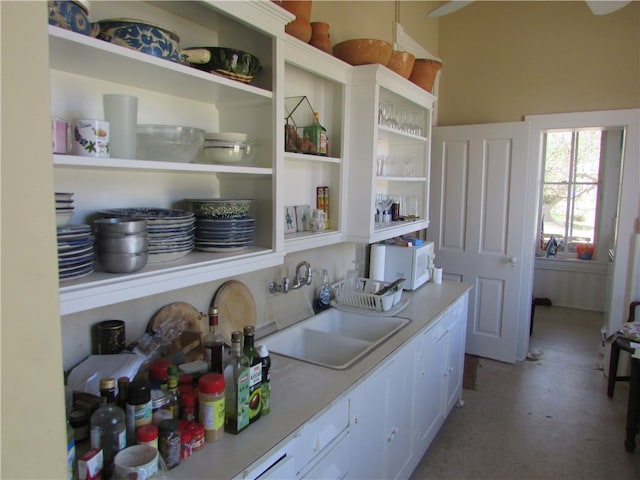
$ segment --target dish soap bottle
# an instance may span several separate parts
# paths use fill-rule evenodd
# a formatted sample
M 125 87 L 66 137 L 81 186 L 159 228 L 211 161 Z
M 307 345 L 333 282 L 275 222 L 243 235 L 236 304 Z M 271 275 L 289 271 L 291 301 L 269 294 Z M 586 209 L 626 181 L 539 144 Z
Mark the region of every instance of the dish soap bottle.
M 331 290 L 329 284 L 329 279 L 327 270 L 321 270 L 322 280 L 322 284 L 316 291 L 313 303 L 313 308 L 315 313 L 328 309 L 330 307 L 331 297 Z

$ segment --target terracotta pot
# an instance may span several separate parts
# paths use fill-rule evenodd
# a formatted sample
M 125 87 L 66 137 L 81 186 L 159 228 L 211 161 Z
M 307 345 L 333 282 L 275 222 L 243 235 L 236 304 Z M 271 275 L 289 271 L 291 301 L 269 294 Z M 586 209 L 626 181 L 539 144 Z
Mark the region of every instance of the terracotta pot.
M 369 64 L 376 64 L 387 65 L 392 51 L 392 45 L 388 42 L 382 40 L 372 39 L 353 39 L 341 42 L 333 46 L 333 55 L 351 65 L 355 66 Z
M 430 59 L 416 59 L 409 80 L 427 91 L 431 93 L 432 91 L 435 80 L 438 70 L 442 67 L 442 63 L 436 60 Z
M 409 78 L 413 69 L 415 61 L 415 56 L 408 52 L 393 50 L 390 59 L 387 65 L 388 68 L 405 78 Z
M 310 42 L 312 31 L 310 21 L 312 2 L 311 0 L 283 0 L 281 6 L 291 13 L 296 15 L 296 19 L 285 26 L 285 32 L 306 43 Z
M 285 32 L 290 35 L 308 44 L 312 35 L 312 28 L 310 23 L 300 20 L 295 20 L 285 26 Z
M 311 22 L 312 33 L 310 41 L 310 44 L 319 49 L 329 54 L 333 53 L 332 52 L 329 31 L 329 24 L 322 22 Z
M 296 16 L 296 20 L 300 20 L 306 22 L 310 22 L 312 4 L 312 0 L 282 0 L 281 6 L 291 13 Z

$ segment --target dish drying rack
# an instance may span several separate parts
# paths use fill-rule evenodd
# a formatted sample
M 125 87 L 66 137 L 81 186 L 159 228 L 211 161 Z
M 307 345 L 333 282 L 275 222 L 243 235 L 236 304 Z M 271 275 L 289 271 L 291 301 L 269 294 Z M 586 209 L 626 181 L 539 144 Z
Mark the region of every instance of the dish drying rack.
M 389 310 L 400 301 L 402 294 L 404 281 L 402 281 L 384 293 L 379 295 L 375 294 L 381 289 L 388 286 L 392 283 L 366 278 L 357 278 L 355 279 L 347 279 L 332 285 L 336 303 L 340 305 L 382 312 Z

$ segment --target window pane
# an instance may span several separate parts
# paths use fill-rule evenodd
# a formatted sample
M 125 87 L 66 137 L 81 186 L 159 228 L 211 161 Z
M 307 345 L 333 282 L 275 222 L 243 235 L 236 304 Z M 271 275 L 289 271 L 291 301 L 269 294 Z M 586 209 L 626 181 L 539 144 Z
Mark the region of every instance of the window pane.
M 573 215 L 570 234 L 573 242 L 580 243 L 594 243 L 596 215 L 597 195 L 597 185 L 576 185 L 574 198 Z
M 569 171 L 571 154 L 572 138 L 572 132 L 548 132 L 546 136 L 545 169 L 544 178 L 544 182 L 566 182 L 570 180 Z
M 565 234 L 568 191 L 568 185 L 560 185 L 550 184 L 543 187 L 543 201 L 542 210 L 544 222 L 544 226 L 543 237 L 546 243 L 551 236 L 559 240 L 563 239 Z
M 597 183 L 598 179 L 600 160 L 601 140 L 602 132 L 599 130 L 578 131 L 578 142 L 576 168 L 576 182 L 581 183 Z

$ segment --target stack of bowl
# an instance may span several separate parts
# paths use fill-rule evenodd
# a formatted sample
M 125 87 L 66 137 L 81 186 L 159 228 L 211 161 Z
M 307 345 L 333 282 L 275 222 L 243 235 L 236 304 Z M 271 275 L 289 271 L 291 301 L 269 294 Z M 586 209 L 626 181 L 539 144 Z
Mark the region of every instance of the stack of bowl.
M 96 233 L 96 243 L 98 259 L 104 270 L 113 273 L 128 273 L 138 271 L 146 265 L 149 253 L 149 239 L 147 231 L 147 220 L 143 218 L 104 218 L 93 221 Z
M 255 218 L 249 217 L 248 214 L 252 199 L 185 199 L 196 216 L 195 248 L 201 251 L 214 252 L 230 252 L 245 249 L 254 244 L 255 224 Z

